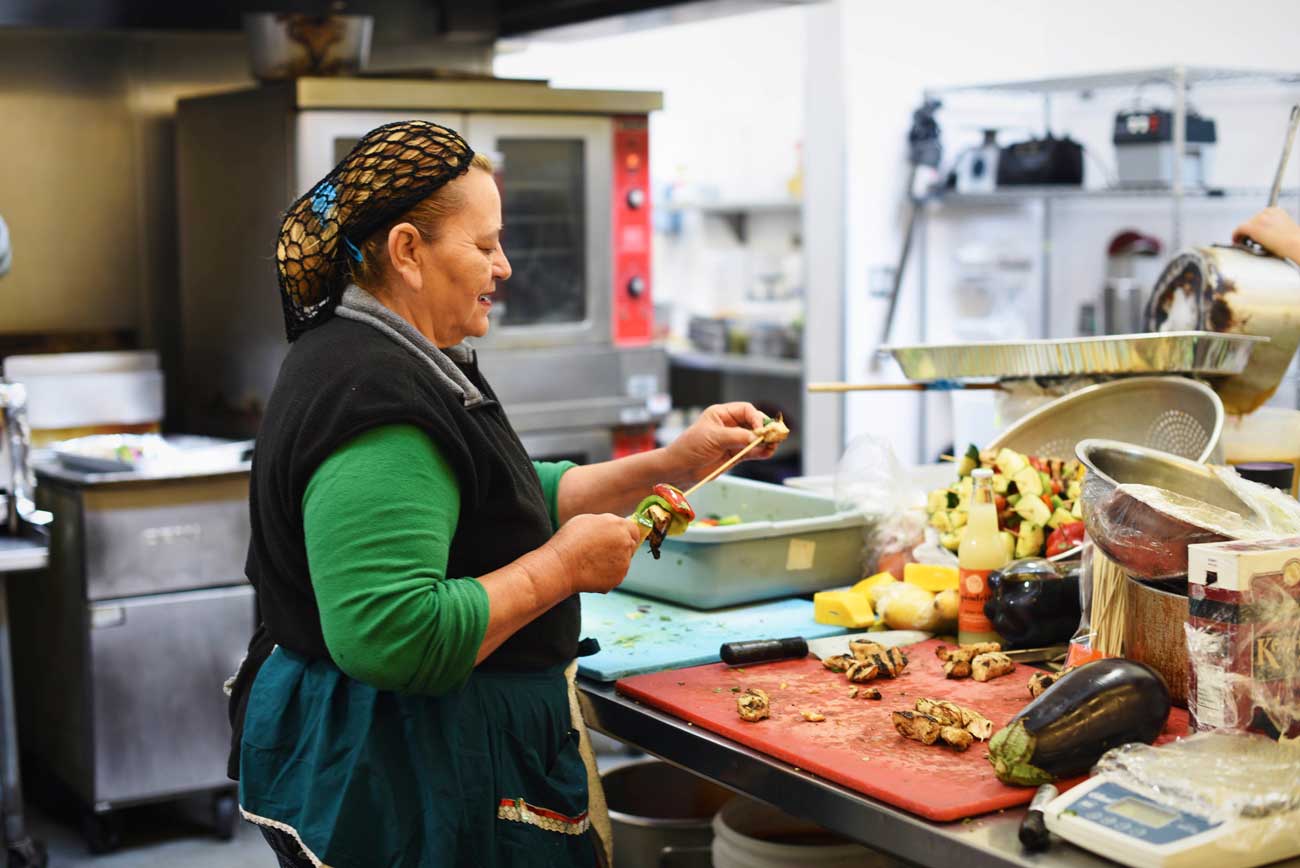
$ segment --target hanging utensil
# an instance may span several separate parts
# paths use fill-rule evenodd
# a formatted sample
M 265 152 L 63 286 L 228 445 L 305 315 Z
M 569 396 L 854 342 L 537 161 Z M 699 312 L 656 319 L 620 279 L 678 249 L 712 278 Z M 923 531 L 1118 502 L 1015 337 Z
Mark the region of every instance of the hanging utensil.
M 1276 207 L 1279 197 L 1285 171 L 1293 145 L 1300 120 L 1300 105 L 1294 105 L 1291 110 L 1287 134 L 1271 190 L 1268 207 Z M 1245 238 L 1238 246 L 1256 255 L 1263 256 L 1271 255 L 1263 246 L 1253 239 Z

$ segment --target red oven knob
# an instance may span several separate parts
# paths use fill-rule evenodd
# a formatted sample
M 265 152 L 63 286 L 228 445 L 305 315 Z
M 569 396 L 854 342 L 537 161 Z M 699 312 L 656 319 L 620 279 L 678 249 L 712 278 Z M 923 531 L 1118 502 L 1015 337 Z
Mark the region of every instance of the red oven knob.
M 643 277 L 639 276 L 634 276 L 628 280 L 626 288 L 629 295 L 634 298 L 640 297 L 646 291 L 646 283 Z
M 626 200 L 628 207 L 634 210 L 642 208 L 646 200 L 646 195 L 644 190 L 640 188 L 631 188 L 626 195 Z

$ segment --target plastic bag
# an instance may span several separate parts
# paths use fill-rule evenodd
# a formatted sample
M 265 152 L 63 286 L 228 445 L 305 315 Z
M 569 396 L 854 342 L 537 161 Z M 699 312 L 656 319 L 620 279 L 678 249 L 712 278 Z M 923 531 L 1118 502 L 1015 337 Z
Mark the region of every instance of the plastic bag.
M 1288 506 L 1282 493 L 1239 477 L 1230 467 L 1213 468 L 1244 508 L 1236 511 L 1176 492 L 1145 484 L 1123 484 L 1111 490 L 1111 482 L 1091 473 L 1083 481 L 1084 516 L 1089 536 L 1105 555 L 1136 577 L 1146 579 L 1174 578 L 1186 574 L 1187 545 L 1232 539 L 1247 540 L 1300 534 L 1300 504 L 1293 502 Z
M 1255 821 L 1218 840 L 1222 849 L 1240 852 L 1254 850 L 1284 835 L 1300 846 L 1300 823 L 1295 812 L 1300 809 L 1300 742 L 1285 740 L 1280 742 L 1252 734 L 1204 733 L 1159 746 L 1131 744 L 1108 751 L 1094 768 L 1094 773 L 1110 775 L 1127 787 L 1156 797 L 1159 801 L 1172 802 L 1216 822 Z
M 841 509 L 852 508 L 860 511 L 868 518 L 864 528 L 863 575 L 878 571 L 882 560 L 896 561 L 896 578 L 902 580 L 902 565 L 913 558 L 912 549 L 923 543 L 926 522 L 923 487 L 913 481 L 897 459 L 888 442 L 872 435 L 861 435 L 850 442 L 837 466 L 834 484 L 834 496 Z

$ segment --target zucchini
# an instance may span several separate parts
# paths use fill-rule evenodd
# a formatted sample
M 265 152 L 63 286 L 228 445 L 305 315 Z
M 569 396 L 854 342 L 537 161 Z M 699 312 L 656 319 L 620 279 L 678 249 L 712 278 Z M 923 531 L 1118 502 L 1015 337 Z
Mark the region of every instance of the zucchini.
M 966 525 L 968 518 L 968 511 L 953 510 L 948 514 L 950 529 L 956 530 Z
M 1006 555 L 1006 560 L 1009 562 L 1015 559 L 1016 535 L 1008 531 L 1004 530 L 999 533 Z
M 1015 506 L 1015 510 L 1024 520 L 1041 526 L 1047 524 L 1052 516 L 1052 512 L 1040 497 L 1026 496 L 1020 499 Z
M 1038 471 L 1029 466 L 1019 471 L 1012 477 L 1012 481 L 1016 484 L 1017 490 L 1020 494 L 1037 496 L 1043 493 L 1042 479 Z
M 927 498 L 926 510 L 930 513 L 934 513 L 948 509 L 948 491 L 945 489 L 940 489 L 930 492 Z
M 946 511 L 940 511 L 931 515 L 929 522 L 930 526 L 934 527 L 941 533 L 946 533 L 953 530 L 950 519 L 950 513 Z
M 958 476 L 963 477 L 970 476 L 971 472 L 979 466 L 979 450 L 975 445 L 970 444 L 966 452 L 958 462 Z
M 1022 495 L 1018 493 L 1015 493 L 1007 495 L 1007 505 L 1014 508 L 1022 498 Z
M 1055 529 L 1063 525 L 1077 522 L 1073 515 L 1066 509 L 1058 506 L 1047 523 L 1048 527 Z
M 1035 786 L 1086 773 L 1108 749 L 1131 743 L 1152 743 L 1164 728 L 1172 704 L 1168 688 L 1159 674 L 1144 664 L 1120 658 L 1106 658 L 1069 671 L 1012 719 L 989 743 L 989 759 L 999 780 L 1011 785 Z
M 1043 552 L 1045 535 L 1042 526 L 1024 520 L 1018 530 L 1014 554 L 1016 558 L 1037 557 Z
M 1008 477 L 1012 477 L 1022 469 L 1029 466 L 1028 458 L 1010 449 L 1004 448 L 997 455 L 995 463 L 1000 472 Z
M 946 494 L 946 505 L 948 509 L 953 509 L 957 508 L 961 500 L 960 496 L 955 492 L 949 490 Z
M 995 474 L 992 479 L 992 487 L 995 494 L 1005 496 L 1008 492 L 1010 484 L 1010 480 L 1007 476 L 1000 474 Z

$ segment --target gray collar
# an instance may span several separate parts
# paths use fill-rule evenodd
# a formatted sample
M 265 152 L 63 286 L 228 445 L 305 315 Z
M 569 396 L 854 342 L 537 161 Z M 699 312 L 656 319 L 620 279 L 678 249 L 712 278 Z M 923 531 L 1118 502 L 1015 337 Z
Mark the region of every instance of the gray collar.
M 444 349 L 439 349 L 411 324 L 378 301 L 374 296 L 353 283 L 347 287 L 335 312 L 338 316 L 366 324 L 376 329 L 401 346 L 429 367 L 434 376 L 461 399 L 466 409 L 485 404 L 485 398 L 455 362 L 467 363 L 473 360 L 473 349 L 463 343 Z

